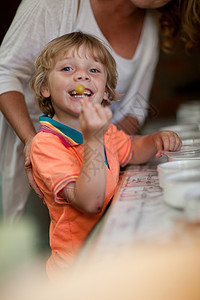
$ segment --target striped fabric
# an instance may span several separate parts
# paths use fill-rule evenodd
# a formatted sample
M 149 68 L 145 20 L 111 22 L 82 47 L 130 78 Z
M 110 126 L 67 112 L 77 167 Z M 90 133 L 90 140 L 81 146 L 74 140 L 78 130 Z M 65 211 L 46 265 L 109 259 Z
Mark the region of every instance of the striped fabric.
M 49 132 L 53 134 L 58 136 L 64 145 L 67 147 L 75 146 L 80 144 L 83 143 L 83 138 L 82 134 L 78 131 L 61 123 L 54 120 L 45 115 L 39 117 L 41 128 L 39 132 L 41 131 L 45 132 Z

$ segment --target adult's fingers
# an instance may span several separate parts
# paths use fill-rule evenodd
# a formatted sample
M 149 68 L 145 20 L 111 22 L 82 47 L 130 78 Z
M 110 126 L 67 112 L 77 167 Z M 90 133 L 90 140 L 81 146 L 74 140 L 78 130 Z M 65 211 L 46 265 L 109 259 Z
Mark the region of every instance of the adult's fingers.
M 32 166 L 30 164 L 29 166 L 27 162 L 25 165 L 25 169 L 29 184 L 31 187 L 40 198 L 43 199 L 44 197 L 43 193 L 41 191 L 37 185 L 34 179 L 33 174 Z

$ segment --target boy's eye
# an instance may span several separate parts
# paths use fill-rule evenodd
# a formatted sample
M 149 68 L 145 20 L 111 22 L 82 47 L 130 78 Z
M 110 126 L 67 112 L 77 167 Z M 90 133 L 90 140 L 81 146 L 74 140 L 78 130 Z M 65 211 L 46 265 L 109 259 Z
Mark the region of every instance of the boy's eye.
M 71 71 L 73 69 L 70 67 L 66 67 L 61 70 L 63 71 Z
M 90 72 L 95 73 L 99 73 L 101 71 L 97 70 L 99 69 L 94 68 L 90 69 Z

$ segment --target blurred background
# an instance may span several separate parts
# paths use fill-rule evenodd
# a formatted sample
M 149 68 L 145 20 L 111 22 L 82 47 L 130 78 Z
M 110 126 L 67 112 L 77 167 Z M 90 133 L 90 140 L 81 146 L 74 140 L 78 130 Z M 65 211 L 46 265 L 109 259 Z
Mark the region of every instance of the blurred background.
M 175 53 L 171 54 L 167 54 L 161 51 L 160 54 L 160 59 L 158 63 L 153 84 L 150 98 L 150 102 L 153 107 L 150 107 L 148 121 L 152 121 L 159 118 L 163 119 L 172 118 L 176 119 L 176 113 L 181 104 L 185 103 L 192 100 L 200 100 L 200 41 L 191 52 L 189 55 L 185 54 L 183 48 L 180 44 L 177 48 Z

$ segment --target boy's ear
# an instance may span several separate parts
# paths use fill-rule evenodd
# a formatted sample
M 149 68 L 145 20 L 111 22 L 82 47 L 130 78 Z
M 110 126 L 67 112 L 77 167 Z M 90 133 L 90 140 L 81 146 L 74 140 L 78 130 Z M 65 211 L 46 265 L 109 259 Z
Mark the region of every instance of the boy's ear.
M 44 98 L 46 98 L 50 97 L 50 93 L 47 83 L 43 83 L 41 87 L 41 92 Z
M 104 96 L 103 100 L 108 100 L 108 98 L 107 87 L 104 92 Z

